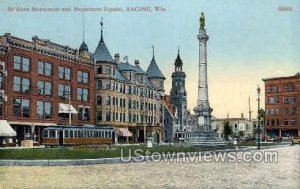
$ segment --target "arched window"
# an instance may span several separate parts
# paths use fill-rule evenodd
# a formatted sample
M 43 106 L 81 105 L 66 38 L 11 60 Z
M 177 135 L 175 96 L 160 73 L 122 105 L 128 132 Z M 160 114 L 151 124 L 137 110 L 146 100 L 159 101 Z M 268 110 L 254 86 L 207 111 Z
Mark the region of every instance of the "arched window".
M 102 71 L 102 66 L 100 65 L 97 70 L 98 75 L 99 74 L 100 74 L 104 73 Z
M 106 98 L 106 105 L 110 105 L 111 103 L 111 98 L 112 97 L 108 96 Z
M 102 105 L 102 96 L 97 96 L 97 105 Z
M 2 97 L 0 97 L 0 116 L 4 116 L 3 115 L 4 106 L 3 105 L 4 101 Z

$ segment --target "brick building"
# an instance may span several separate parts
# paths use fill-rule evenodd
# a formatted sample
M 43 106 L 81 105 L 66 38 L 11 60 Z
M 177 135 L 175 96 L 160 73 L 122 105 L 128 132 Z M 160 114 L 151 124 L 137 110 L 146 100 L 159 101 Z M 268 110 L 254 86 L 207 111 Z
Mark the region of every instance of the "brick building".
M 119 142 L 144 142 L 146 136 L 153 136 L 156 143 L 157 142 L 161 142 L 163 135 L 162 127 L 163 113 L 163 104 L 164 82 L 165 78 L 161 72 L 157 64 L 153 52 L 153 57 L 146 72 L 141 68 L 138 60 L 135 60 L 134 64 L 130 64 L 126 56 L 123 63 L 120 59 L 120 55 L 117 53 L 113 59 L 104 41 L 103 34 L 103 28 L 101 29 L 101 37 L 98 45 L 93 55 L 96 66 L 95 90 L 96 108 L 96 125 L 105 126 L 107 125 L 115 127 L 118 129 Z M 104 23 L 101 23 L 102 28 Z
M 36 36 L 29 41 L 15 37 L 8 33 L 0 37 L 0 120 L 7 120 L 17 133 L 17 141 L 19 142 L 28 136 L 32 137 L 36 142 L 40 143 L 42 129 L 47 126 L 54 125 L 65 125 L 69 124 L 69 112 L 71 112 L 71 117 L 72 125 L 94 124 L 94 62 L 91 58 L 84 41 L 79 50 L 41 39 Z
M 283 137 L 300 136 L 300 73 L 295 74 L 297 75 L 286 77 L 268 78 L 263 80 L 265 84 L 265 137 L 279 137 L 279 138 Z

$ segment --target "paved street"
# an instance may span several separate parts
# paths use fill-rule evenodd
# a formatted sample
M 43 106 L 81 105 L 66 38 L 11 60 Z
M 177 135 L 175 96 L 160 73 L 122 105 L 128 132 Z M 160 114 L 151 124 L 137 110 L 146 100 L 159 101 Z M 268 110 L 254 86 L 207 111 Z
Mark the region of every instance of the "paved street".
M 300 145 L 296 146 L 291 146 L 269 149 L 269 150 L 278 152 L 278 163 L 200 163 L 196 162 L 192 163 L 146 163 L 112 164 L 107 164 L 83 166 L 51 167 L 0 167 L 0 188 L 97 188 L 296 188 L 300 188 Z

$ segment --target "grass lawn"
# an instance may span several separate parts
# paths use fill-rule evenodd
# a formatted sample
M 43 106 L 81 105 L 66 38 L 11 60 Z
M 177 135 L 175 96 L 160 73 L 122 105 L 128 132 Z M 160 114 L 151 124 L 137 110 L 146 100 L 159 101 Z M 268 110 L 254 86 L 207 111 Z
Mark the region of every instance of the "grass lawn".
M 131 150 L 132 157 L 134 154 L 134 150 L 140 149 L 139 153 L 144 155 L 147 150 L 151 153 L 156 152 L 162 153 L 163 152 L 167 153 L 168 152 L 195 152 L 199 151 L 200 147 L 187 147 L 165 146 L 155 146 L 152 148 L 148 148 L 144 145 L 134 145 L 130 146 L 114 146 L 110 148 L 106 148 L 102 147 L 100 148 L 90 147 L 74 147 L 56 148 L 34 149 L 0 149 L 0 159 L 28 160 L 49 159 L 86 159 L 105 158 L 120 157 L 123 150 L 124 157 L 128 157 Z M 224 149 L 233 149 L 233 146 L 224 146 L 222 147 L 201 147 L 202 152 L 203 151 L 217 150 Z

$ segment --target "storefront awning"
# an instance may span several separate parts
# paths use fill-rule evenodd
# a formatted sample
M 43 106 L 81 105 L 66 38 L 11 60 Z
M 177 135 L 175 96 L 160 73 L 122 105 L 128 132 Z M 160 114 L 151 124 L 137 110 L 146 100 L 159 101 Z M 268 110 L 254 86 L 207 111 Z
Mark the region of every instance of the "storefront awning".
M 38 126 L 57 126 L 57 124 L 55 123 L 49 123 L 33 122 L 29 122 L 13 121 L 9 121 L 9 124 L 12 125 L 24 125 L 33 126 L 31 125 Z
M 16 133 L 7 121 L 8 120 L 0 120 L 0 136 L 5 137 L 11 137 L 16 136 Z
M 71 105 L 62 103 L 59 103 L 59 109 L 58 113 L 67 113 L 71 112 L 73 114 L 78 114 L 77 110 Z
M 128 137 L 132 137 L 133 136 L 132 133 L 127 129 L 129 128 L 118 128 L 118 135 L 121 136 Z

